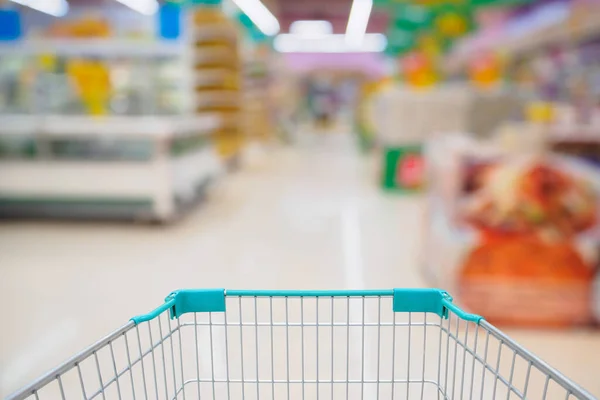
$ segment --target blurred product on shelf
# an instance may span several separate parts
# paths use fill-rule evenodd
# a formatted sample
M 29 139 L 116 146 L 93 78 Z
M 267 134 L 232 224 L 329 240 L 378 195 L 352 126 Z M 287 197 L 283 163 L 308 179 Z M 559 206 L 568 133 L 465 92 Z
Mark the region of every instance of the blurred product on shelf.
M 423 144 L 434 132 L 477 132 L 484 137 L 488 136 L 500 123 L 513 115 L 518 108 L 519 102 L 518 94 L 500 86 L 491 90 L 480 90 L 467 84 L 445 84 L 425 89 L 393 83 L 376 92 L 370 99 L 372 105 L 366 108 L 373 114 L 371 118 L 378 142 L 382 151 L 381 182 L 385 189 L 398 189 L 403 192 L 421 189 L 424 183 L 424 163 L 421 157 Z
M 239 33 L 234 25 L 221 10 L 221 1 L 204 1 L 198 4 L 194 4 L 190 12 L 193 61 L 193 78 L 195 93 L 195 109 L 198 116 L 207 113 L 221 115 L 223 119 L 227 119 L 227 128 L 216 131 L 213 136 L 217 150 L 226 163 L 233 164 L 239 157 L 244 142 L 242 128 L 239 122 L 241 115 L 242 96 L 240 83 L 242 78 L 240 54 Z
M 219 125 L 218 115 L 195 117 L 106 117 L 91 124 L 87 117 L 72 117 L 4 118 L 0 138 L 0 166 L 2 173 L 0 184 L 0 215 L 7 216 L 125 218 L 166 221 L 173 219 L 183 210 L 206 194 L 207 185 L 219 177 L 221 170 L 210 135 Z
M 600 236 L 599 231 L 600 170 L 585 160 L 545 151 L 553 146 L 541 145 L 538 137 L 534 142 L 523 140 L 524 149 L 499 140 L 476 141 L 463 135 L 446 135 L 433 138 L 426 145 L 426 160 L 428 167 L 427 220 L 423 252 L 424 267 L 432 284 L 455 288 L 460 302 L 473 312 L 483 314 L 493 323 L 526 326 L 562 327 L 591 324 L 594 319 L 595 278 L 598 274 Z M 546 129 L 544 141 L 552 143 L 551 136 Z M 526 136 L 532 130 L 522 129 L 519 134 Z

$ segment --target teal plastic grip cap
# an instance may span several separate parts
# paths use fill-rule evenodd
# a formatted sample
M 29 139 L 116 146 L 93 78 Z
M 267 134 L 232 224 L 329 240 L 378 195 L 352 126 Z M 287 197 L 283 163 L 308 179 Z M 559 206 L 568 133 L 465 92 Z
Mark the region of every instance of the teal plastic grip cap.
M 168 310 L 171 318 L 178 318 L 185 313 L 196 312 L 224 312 L 226 308 L 225 301 L 225 289 L 185 289 L 172 292 L 165 300 L 163 304 L 149 313 L 136 316 L 130 319 L 137 324 L 149 321 L 157 317 L 164 312 Z
M 448 311 L 451 311 L 462 319 L 477 323 L 483 318 L 480 316 L 467 313 L 452 303 L 452 297 L 445 291 L 438 289 L 394 289 L 393 294 L 393 308 L 394 312 L 419 312 L 434 313 L 443 318 L 448 318 Z
M 174 297 L 175 303 L 170 309 L 171 318 L 178 318 L 185 313 L 196 312 L 224 312 L 226 308 L 225 299 L 225 289 L 186 289 L 173 292 L 170 296 Z

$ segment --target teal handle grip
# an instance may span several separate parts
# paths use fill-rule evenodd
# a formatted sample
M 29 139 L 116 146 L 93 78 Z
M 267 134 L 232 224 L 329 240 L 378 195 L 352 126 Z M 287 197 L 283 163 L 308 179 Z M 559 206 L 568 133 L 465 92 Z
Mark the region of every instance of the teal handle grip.
M 460 318 L 464 320 L 478 324 L 484 319 L 483 317 L 475 314 L 468 313 L 463 310 L 457 306 L 453 303 L 451 298 L 445 299 L 443 301 L 444 306 L 455 314 Z
M 452 303 L 452 298 L 447 292 L 437 289 L 399 289 L 377 290 L 310 290 L 306 291 L 264 290 L 238 290 L 212 289 L 187 289 L 173 292 L 166 298 L 163 304 L 151 312 L 130 318 L 136 324 L 152 320 L 169 309 L 171 318 L 178 318 L 185 313 L 196 312 L 226 312 L 226 296 L 239 297 L 380 297 L 393 297 L 393 312 L 415 312 L 434 313 L 443 318 L 448 318 L 448 311 L 452 312 L 461 319 L 479 324 L 483 317 L 468 313 Z
M 146 314 L 142 314 L 134 317 L 129 320 L 133 321 L 137 326 L 137 324 L 145 322 L 152 320 L 157 317 L 161 314 L 175 305 L 175 298 L 170 295 L 166 298 L 164 303 L 152 311 Z

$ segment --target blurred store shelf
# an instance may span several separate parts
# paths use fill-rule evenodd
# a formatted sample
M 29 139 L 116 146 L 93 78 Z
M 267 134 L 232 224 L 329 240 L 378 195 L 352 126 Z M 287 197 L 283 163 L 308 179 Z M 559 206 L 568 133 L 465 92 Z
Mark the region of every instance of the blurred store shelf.
M 455 51 L 450 54 L 443 64 L 447 73 L 453 74 L 464 70 L 471 58 L 483 51 L 491 51 L 498 52 L 508 57 L 513 58 L 527 55 L 551 45 L 566 45 L 579 43 L 600 35 L 600 7 L 596 4 L 591 5 L 588 3 L 570 7 L 564 17 L 538 28 L 526 29 L 513 34 L 502 34 L 488 41 L 482 42 L 477 40 L 476 36 L 467 39 L 458 45 Z
M 89 40 L 77 39 L 58 40 L 56 39 L 45 39 L 41 40 L 28 40 L 11 43 L 8 42 L 0 44 L 0 56 L 8 55 L 23 56 L 41 54 L 51 54 L 55 56 L 94 56 L 112 58 L 127 56 L 128 57 L 168 57 L 179 56 L 186 50 L 186 46 L 181 42 L 129 40 L 122 39 L 118 40 L 112 39 L 108 40 L 102 39 Z

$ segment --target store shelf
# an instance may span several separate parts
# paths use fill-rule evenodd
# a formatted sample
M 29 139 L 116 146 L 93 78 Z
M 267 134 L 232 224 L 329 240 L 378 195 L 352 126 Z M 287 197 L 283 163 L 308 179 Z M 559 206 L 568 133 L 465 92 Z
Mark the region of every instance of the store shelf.
M 164 137 L 183 132 L 192 131 L 199 133 L 209 133 L 219 128 L 221 119 L 215 114 L 206 114 L 206 115 L 179 117 L 111 117 L 102 118 L 84 117 L 70 117 L 58 116 L 44 117 L 43 121 L 44 129 L 44 134 L 52 136 L 91 136 L 114 135 L 117 131 L 120 135 L 148 137 Z
M 12 55 L 19 56 L 42 54 L 48 54 L 64 56 L 93 56 L 110 58 L 121 57 L 176 57 L 181 55 L 187 49 L 182 43 L 176 42 L 167 42 L 132 40 L 110 40 L 106 39 L 98 40 L 79 40 L 75 39 L 65 40 L 27 40 L 0 44 L 0 56 Z
M 448 73 L 456 73 L 465 69 L 470 59 L 481 51 L 496 51 L 512 59 L 524 55 L 531 54 L 550 45 L 562 44 L 566 45 L 580 43 L 591 38 L 600 36 L 600 6 L 572 6 L 567 17 L 539 29 L 529 30 L 522 34 L 499 34 L 496 40 L 483 43 L 479 43 L 475 37 L 458 45 L 456 49 L 445 61 L 445 68 Z
M 200 115 L 173 117 L 107 117 L 103 118 L 58 116 L 9 116 L 0 128 L 0 167 L 4 173 L 0 184 L 0 214 L 17 215 L 46 215 L 66 216 L 75 213 L 81 216 L 89 216 L 151 218 L 166 221 L 172 219 L 184 208 L 203 196 L 208 184 L 218 178 L 222 167 L 216 154 L 211 134 L 221 128 L 221 117 L 213 112 Z

